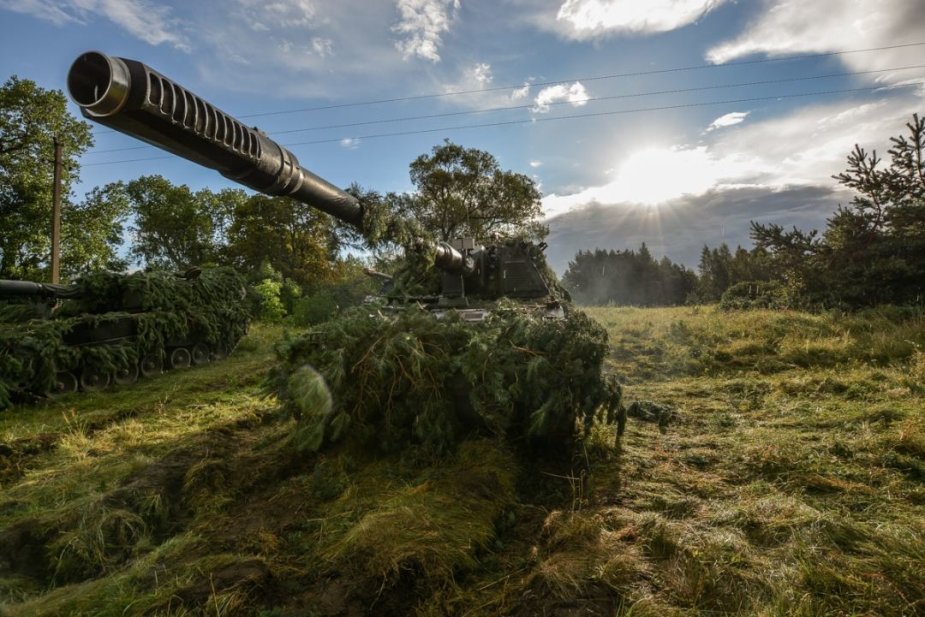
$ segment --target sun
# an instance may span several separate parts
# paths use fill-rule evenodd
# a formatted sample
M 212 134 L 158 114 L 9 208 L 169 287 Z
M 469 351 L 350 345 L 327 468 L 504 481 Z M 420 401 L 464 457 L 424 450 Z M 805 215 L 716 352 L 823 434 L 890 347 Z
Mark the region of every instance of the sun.
M 683 149 L 659 147 L 648 147 L 635 152 L 618 167 L 617 174 L 613 181 L 604 187 L 610 193 L 609 198 L 614 202 L 626 202 L 652 206 L 656 206 L 689 194 L 701 194 L 713 186 L 716 180 L 715 162 L 707 155 L 705 148 Z
M 544 207 L 548 216 L 554 216 L 588 203 L 611 204 L 625 204 L 643 206 L 656 210 L 687 196 L 702 195 L 717 187 L 741 186 L 742 181 L 755 175 L 755 162 L 734 156 L 718 156 L 708 150 L 706 146 L 672 146 L 648 145 L 632 151 L 630 155 L 614 166 L 616 172 L 610 181 L 601 186 L 590 187 L 572 195 L 561 196 L 553 194 L 544 199 Z

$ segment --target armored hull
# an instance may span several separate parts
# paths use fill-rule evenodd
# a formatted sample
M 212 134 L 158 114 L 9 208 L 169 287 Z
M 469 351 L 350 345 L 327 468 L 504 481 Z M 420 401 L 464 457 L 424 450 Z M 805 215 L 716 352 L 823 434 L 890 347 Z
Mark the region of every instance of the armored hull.
M 127 385 L 167 370 L 207 363 L 230 353 L 247 330 L 249 316 L 244 279 L 230 268 L 218 268 L 180 276 L 163 272 L 123 274 L 103 272 L 86 275 L 71 287 L 16 281 L 0 281 L 0 409 L 21 401 L 73 392 L 98 390 L 113 384 Z

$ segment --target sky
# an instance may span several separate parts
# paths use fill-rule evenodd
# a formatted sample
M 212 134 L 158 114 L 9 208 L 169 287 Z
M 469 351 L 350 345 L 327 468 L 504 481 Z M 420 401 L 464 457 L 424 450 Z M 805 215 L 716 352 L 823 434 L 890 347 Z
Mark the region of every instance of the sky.
M 411 190 L 408 163 L 446 140 L 491 152 L 504 168 L 532 176 L 544 194 L 543 207 L 550 230 L 548 258 L 561 274 L 578 249 L 633 249 L 645 241 L 652 253 L 695 267 L 703 245 L 749 246 L 749 221 L 819 229 L 837 206 L 851 201 L 830 176 L 844 169 L 846 157 L 855 144 L 883 153 L 914 112 L 925 113 L 925 3 L 920 0 L 377 0 L 0 0 L 0 80 L 16 74 L 47 88 L 64 89 L 66 73 L 75 57 L 90 49 L 142 61 L 222 109 L 263 130 L 292 150 L 305 167 L 341 187 L 356 183 L 382 192 Z M 97 126 L 94 146 L 83 158 L 76 200 L 93 187 L 154 172 L 195 189 L 234 186 L 219 175 Z

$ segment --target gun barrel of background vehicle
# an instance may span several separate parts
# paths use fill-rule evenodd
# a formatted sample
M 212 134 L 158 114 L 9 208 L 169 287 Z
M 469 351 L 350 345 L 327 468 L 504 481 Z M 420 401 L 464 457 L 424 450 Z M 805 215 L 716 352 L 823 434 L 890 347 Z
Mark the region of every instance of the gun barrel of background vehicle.
M 80 291 L 75 286 L 42 283 L 29 281 L 11 280 L 0 280 L 0 298 L 12 298 L 35 297 L 50 299 L 50 298 L 67 297 L 76 297 Z
M 358 228 L 362 228 L 363 209 L 355 198 L 301 166 L 295 155 L 260 131 L 249 127 L 139 61 L 109 56 L 100 52 L 90 51 L 79 56 L 71 66 L 67 79 L 69 93 L 85 117 L 219 172 L 229 179 L 260 192 L 276 196 L 287 196 L 308 204 Z

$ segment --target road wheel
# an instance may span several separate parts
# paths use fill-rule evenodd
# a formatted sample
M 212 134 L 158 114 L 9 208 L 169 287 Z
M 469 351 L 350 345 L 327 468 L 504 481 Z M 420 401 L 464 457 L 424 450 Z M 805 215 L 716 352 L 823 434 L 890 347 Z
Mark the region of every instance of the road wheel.
M 187 348 L 179 347 L 174 349 L 169 353 L 168 364 L 169 368 L 174 369 L 181 369 L 188 368 L 191 364 L 192 360 L 190 352 Z
M 134 383 L 138 380 L 139 374 L 139 367 L 132 363 L 131 365 L 120 368 L 115 371 L 113 378 L 114 382 L 119 385 L 129 385 Z
M 194 345 L 191 351 L 191 359 L 193 365 L 202 365 L 210 362 L 211 357 L 209 349 L 207 345 L 201 343 Z
M 77 377 L 73 373 L 66 371 L 61 371 L 56 374 L 55 381 L 48 395 L 52 397 L 56 397 L 75 392 L 78 390 L 79 384 Z
M 143 358 L 139 365 L 141 375 L 145 377 L 150 377 L 162 373 L 163 369 L 163 364 L 159 356 L 155 354 L 149 354 Z
M 89 367 L 85 367 L 82 371 L 79 380 L 81 389 L 86 392 L 92 392 L 101 390 L 109 386 L 111 381 L 110 374 L 99 369 Z

